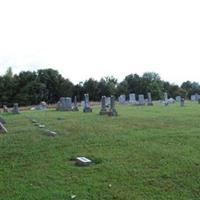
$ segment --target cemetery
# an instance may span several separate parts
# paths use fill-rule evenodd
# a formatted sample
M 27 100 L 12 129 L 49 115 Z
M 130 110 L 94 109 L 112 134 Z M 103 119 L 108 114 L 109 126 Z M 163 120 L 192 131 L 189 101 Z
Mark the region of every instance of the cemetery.
M 146 94 L 147 100 L 143 94 L 131 94 L 126 98 L 123 94 L 118 100 L 113 96 L 107 97 L 102 95 L 101 102 L 94 105 L 89 101 L 89 94 L 84 94 L 82 107 L 75 97 L 61 97 L 55 108 L 49 107 L 44 102 L 39 104 L 35 110 L 29 109 L 22 112 L 19 104 L 15 103 L 13 107 L 4 111 L 5 107 L 0 112 L 0 158 L 1 162 L 0 169 L 0 188 L 2 199 L 131 199 L 155 199 L 179 199 L 198 199 L 199 193 L 200 147 L 199 142 L 200 120 L 200 108 L 197 98 L 191 101 L 177 96 L 175 103 L 170 103 L 166 92 L 162 101 L 153 101 L 150 93 Z

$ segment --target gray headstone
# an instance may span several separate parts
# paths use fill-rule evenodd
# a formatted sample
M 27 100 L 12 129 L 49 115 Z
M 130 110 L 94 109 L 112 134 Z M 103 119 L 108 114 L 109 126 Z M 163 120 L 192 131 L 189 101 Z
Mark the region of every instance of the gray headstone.
M 120 95 L 118 99 L 120 104 L 125 104 L 126 102 L 126 96 L 124 95 Z
M 77 97 L 75 96 L 74 98 L 73 111 L 79 111 L 77 103 Z
M 41 103 L 34 108 L 37 110 L 45 110 L 47 107 L 47 103 L 43 101 L 41 102 L 39 102 Z
M 7 106 L 5 105 L 3 105 L 3 112 L 9 112 L 9 110 Z
M 61 97 L 57 104 L 57 110 L 60 111 L 72 111 L 72 101 L 71 97 Z
M 100 115 L 102 115 L 107 114 L 106 101 L 106 97 L 104 96 L 102 96 L 101 101 L 101 106 Z
M 152 106 L 153 105 L 152 100 L 151 93 L 149 92 L 148 91 L 147 96 L 148 96 L 147 105 Z
M 14 105 L 12 111 L 13 114 L 20 114 L 20 109 L 19 111 L 18 103 L 14 103 Z
M 106 107 L 109 107 L 111 103 L 111 98 L 110 97 L 106 97 L 105 103 L 106 101 Z
M 139 106 L 140 105 L 145 105 L 145 101 L 143 93 L 142 95 L 141 93 L 138 97 Z
M 164 104 L 167 106 L 169 102 L 168 101 L 168 95 L 166 91 L 164 94 Z
M 180 102 L 180 106 L 183 107 L 185 102 L 185 99 L 183 98 L 181 98 Z
M 181 100 L 181 96 L 176 96 L 175 98 L 177 102 L 180 102 Z
M 111 101 L 110 110 L 108 111 L 108 115 L 111 116 L 117 116 L 118 114 L 115 108 L 115 100 L 114 96 L 111 96 Z
M 132 104 L 136 104 L 137 103 L 135 94 L 134 93 L 130 93 L 129 96 L 129 103 Z
M 89 94 L 84 94 L 84 105 L 83 112 L 92 112 L 92 108 L 90 107 L 89 98 Z

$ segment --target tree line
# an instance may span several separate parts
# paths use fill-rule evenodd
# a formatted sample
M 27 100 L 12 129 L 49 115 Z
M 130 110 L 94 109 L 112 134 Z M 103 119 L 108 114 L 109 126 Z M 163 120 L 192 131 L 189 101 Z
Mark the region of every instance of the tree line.
M 50 68 L 48 69 L 42 69 L 35 71 L 23 71 L 18 74 L 12 74 L 12 69 L 10 66 L 4 75 L 0 76 L 0 106 L 4 105 L 11 106 L 16 102 L 23 106 L 29 105 L 33 105 L 37 104 L 42 101 L 46 101 L 48 103 L 56 103 L 62 96 L 66 97 L 67 96 L 72 97 L 77 96 L 77 100 L 80 101 L 82 100 L 85 93 L 89 93 L 90 100 L 95 101 L 100 101 L 102 95 L 108 96 L 113 95 L 117 98 L 119 95 L 124 94 L 128 97 L 129 93 L 142 94 L 147 95 L 147 92 L 151 92 L 153 100 L 163 99 L 163 93 L 167 92 L 169 97 L 175 98 L 177 96 L 181 96 L 185 98 L 190 98 L 191 94 L 200 93 L 200 84 L 196 82 L 187 81 L 182 83 L 181 86 L 174 84 L 162 80 L 158 73 L 152 72 L 145 72 L 141 77 L 137 74 L 128 74 L 120 83 L 116 78 L 112 76 L 103 77 L 98 81 L 92 78 L 84 81 L 77 84 L 73 84 L 69 79 L 65 78 L 56 70 Z

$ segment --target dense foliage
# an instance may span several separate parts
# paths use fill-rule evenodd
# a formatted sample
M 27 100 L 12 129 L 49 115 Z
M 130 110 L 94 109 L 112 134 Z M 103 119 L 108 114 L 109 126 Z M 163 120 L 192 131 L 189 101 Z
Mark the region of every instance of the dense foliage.
M 186 81 L 180 86 L 163 81 L 157 73 L 151 72 L 147 72 L 140 76 L 137 74 L 130 74 L 125 77 L 123 81 L 119 82 L 113 76 L 101 78 L 100 81 L 95 80 L 91 77 L 90 79 L 75 85 L 68 79 L 64 78 L 57 70 L 51 69 L 42 69 L 35 72 L 27 71 L 23 71 L 18 74 L 13 75 L 11 67 L 6 72 L 3 76 L 0 76 L 0 101 L 1 105 L 5 104 L 11 107 L 14 102 L 18 102 L 21 106 L 26 105 L 30 105 L 37 104 L 41 101 L 45 101 L 49 103 L 56 103 L 61 96 L 76 96 L 79 101 L 83 99 L 84 93 L 89 93 L 90 97 L 90 100 L 99 101 L 102 95 L 110 96 L 111 95 L 119 96 L 121 94 L 125 94 L 127 97 L 129 93 L 143 94 L 147 95 L 147 92 L 151 92 L 154 100 L 163 99 L 163 92 L 167 91 L 170 97 L 174 97 L 178 95 L 182 96 L 186 98 L 190 98 L 191 94 L 200 93 L 200 87 L 199 83 L 195 82 Z

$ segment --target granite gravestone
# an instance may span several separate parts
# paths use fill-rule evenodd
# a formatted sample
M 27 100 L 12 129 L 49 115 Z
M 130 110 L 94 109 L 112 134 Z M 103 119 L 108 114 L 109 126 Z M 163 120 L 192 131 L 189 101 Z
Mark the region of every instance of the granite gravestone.
M 148 106 L 153 106 L 153 104 L 151 94 L 149 91 L 147 94 L 148 98 L 147 103 Z
M 181 98 L 180 102 L 180 106 L 183 107 L 184 107 L 184 105 L 185 99 L 183 98 Z
M 101 101 L 101 109 L 99 114 L 102 115 L 103 115 L 107 114 L 106 101 L 106 97 L 104 96 L 102 96 Z
M 71 97 L 61 97 L 57 104 L 57 110 L 60 111 L 72 111 L 72 101 Z
M 90 106 L 89 99 L 89 95 L 88 94 L 84 94 L 84 105 L 83 112 L 92 112 L 92 108 Z
M 142 105 L 140 106 L 145 105 L 145 101 L 143 93 L 142 95 L 141 93 L 138 97 L 138 105 Z
M 47 103 L 43 101 L 41 102 L 39 102 L 41 103 L 34 108 L 37 110 L 45 110 L 47 107 Z
M 122 94 L 123 95 L 120 95 L 118 99 L 120 104 L 125 104 L 126 102 L 126 96 Z
M 75 96 L 74 98 L 73 111 L 79 111 L 77 103 L 77 97 Z
M 176 96 L 175 98 L 177 102 L 180 102 L 181 100 L 181 96 Z
M 196 100 L 196 96 L 195 95 L 191 95 L 191 101 L 195 101 Z
M 106 97 L 105 101 L 106 103 L 106 107 L 109 107 L 111 103 L 111 98 L 110 97 Z
M 9 112 L 9 110 L 7 106 L 5 105 L 3 105 L 3 112 Z
M 130 93 L 129 96 L 129 103 L 132 104 L 136 104 L 137 102 L 136 101 L 136 97 L 134 93 Z
M 115 101 L 114 96 L 111 96 L 111 103 L 110 108 L 108 112 L 108 116 L 117 116 L 118 114 L 115 108 Z
M 164 102 L 165 106 L 167 106 L 169 102 L 168 101 L 168 95 L 166 91 L 164 94 Z
M 14 105 L 12 111 L 13 114 L 20 114 L 20 112 L 19 108 L 18 103 L 14 103 Z

